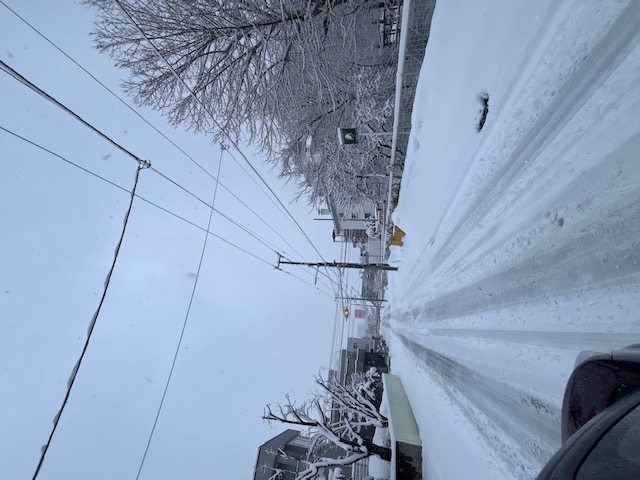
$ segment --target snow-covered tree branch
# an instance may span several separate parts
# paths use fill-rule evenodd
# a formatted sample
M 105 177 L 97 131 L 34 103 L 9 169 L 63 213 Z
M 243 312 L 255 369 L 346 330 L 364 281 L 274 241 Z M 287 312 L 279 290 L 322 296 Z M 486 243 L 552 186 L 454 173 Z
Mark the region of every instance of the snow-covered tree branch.
M 129 74 L 124 86 L 138 104 L 153 107 L 163 112 L 171 122 L 208 133 L 214 142 L 245 141 L 254 143 L 279 167 L 283 176 L 294 180 L 311 203 L 320 203 L 322 197 L 331 194 L 342 207 L 360 207 L 379 195 L 384 181 L 368 175 L 384 174 L 389 148 L 378 140 L 362 142 L 357 148 L 344 151 L 337 144 L 335 133 L 338 126 L 352 125 L 367 131 L 389 131 L 391 117 L 389 107 L 393 97 L 396 50 L 382 46 L 377 22 L 382 11 L 395 2 L 388 0 L 154 0 L 84 0 L 99 11 L 99 20 L 94 35 L 98 49 L 111 55 Z M 310 136 L 321 151 L 324 166 L 311 166 L 304 144 Z M 352 161 L 342 169 L 337 167 L 352 156 Z
M 285 402 L 266 406 L 263 418 L 268 421 L 301 426 L 311 429 L 313 442 L 312 449 L 321 450 L 317 447 L 332 444 L 342 449 L 345 453 L 340 459 L 326 458 L 317 461 L 309 461 L 309 467 L 297 476 L 295 480 L 316 479 L 321 469 L 330 466 L 345 466 L 372 455 L 376 455 L 386 460 L 390 460 L 391 452 L 389 448 L 374 444 L 370 438 L 363 434 L 363 428 L 372 426 L 383 428 L 388 426 L 387 418 L 379 413 L 374 403 L 376 398 L 375 385 L 377 381 L 376 373 L 374 369 L 361 376 L 348 386 L 340 385 L 334 377 L 324 379 L 320 376 L 316 377 L 316 383 L 320 388 L 319 393 L 304 402 L 296 402 L 286 395 Z

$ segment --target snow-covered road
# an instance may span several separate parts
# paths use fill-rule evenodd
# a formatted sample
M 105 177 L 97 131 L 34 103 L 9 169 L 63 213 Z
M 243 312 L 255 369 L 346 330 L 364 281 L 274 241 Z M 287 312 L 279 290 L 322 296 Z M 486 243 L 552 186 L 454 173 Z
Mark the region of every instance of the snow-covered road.
M 535 2 L 494 0 L 483 2 L 438 2 L 415 103 L 411 142 L 395 221 L 407 234 L 404 247 L 391 253 L 400 268 L 391 280 L 385 332 L 391 347 L 393 370 L 401 375 L 415 409 L 425 447 L 426 479 L 532 478 L 560 444 L 559 417 L 564 385 L 581 350 L 608 351 L 640 340 L 640 5 L 634 1 L 557 1 Z M 488 95 L 489 111 L 482 131 L 477 130 L 483 97 Z

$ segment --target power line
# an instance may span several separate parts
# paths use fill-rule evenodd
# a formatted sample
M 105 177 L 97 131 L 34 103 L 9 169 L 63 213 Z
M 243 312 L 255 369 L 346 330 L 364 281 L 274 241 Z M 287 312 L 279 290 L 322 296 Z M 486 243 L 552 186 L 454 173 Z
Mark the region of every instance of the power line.
M 69 160 L 47 148 L 35 142 L 4 127 L 0 126 L 0 130 L 1 130 L 20 139 L 29 144 L 46 152 L 71 165 L 99 179 L 128 193 L 130 193 L 130 191 L 123 187 L 81 166 Z
M 208 107 L 197 97 L 193 91 L 179 75 L 171 64 L 158 49 L 134 19 L 124 7 L 120 0 L 115 0 L 115 2 L 129 20 L 141 34 L 160 58 L 164 61 L 180 84 L 186 88 L 190 95 L 209 115 L 214 123 L 226 137 L 254 173 L 261 181 L 277 201 L 287 214 L 290 219 L 306 239 L 319 256 L 324 262 L 324 258 L 310 238 L 295 218 L 282 202 L 278 196 L 268 184 L 249 160 L 247 156 L 242 152 L 238 145 L 230 135 L 224 130 Z
M 298 257 L 302 258 L 302 256 L 280 233 L 259 214 L 256 212 L 243 201 L 228 188 L 219 182 L 218 184 L 223 188 L 231 195 L 241 204 L 246 208 L 258 219 L 266 226 L 278 236 Z M 229 155 L 233 158 L 233 155 Z
M 5 72 L 60 108 L 69 114 L 96 133 L 111 143 L 119 149 L 135 160 L 141 163 L 149 164 L 149 162 L 141 159 L 97 128 L 92 125 L 69 108 L 27 79 L 5 63 L 0 60 L 0 66 Z M 267 245 L 265 240 L 247 229 L 221 212 L 216 212 L 226 218 L 237 226 L 245 231 L 269 248 L 274 248 L 273 244 Z M 164 175 L 153 167 L 152 170 L 178 186 L 193 196 L 201 202 L 208 206 L 207 203 L 183 187 Z M 250 208 L 226 187 L 222 186 L 264 223 L 269 225 L 263 218 Z M 274 232 L 291 248 L 300 256 L 301 256 L 278 232 Z M 221 183 L 214 178 L 217 185 Z
M 277 252 L 275 246 L 230 217 L 217 209 L 198 196 L 182 185 L 172 179 L 155 168 L 151 166 L 150 170 L 157 174 L 183 191 L 201 203 L 214 211 L 218 214 L 244 231 L 264 245 L 266 247 L 271 249 L 275 252 Z M 219 183 L 215 184 L 219 186 Z
M 230 156 L 249 178 L 258 186 L 268 199 L 285 217 L 291 215 L 285 207 L 280 203 L 276 202 L 273 197 L 268 194 L 261 185 L 250 173 L 233 154 L 232 152 L 229 152 Z M 267 183 L 261 176 L 260 178 L 265 185 Z M 246 159 L 247 157 L 240 151 L 241 156 Z M 278 197 L 269 189 L 279 202 Z M 238 149 L 237 145 L 235 149 Z
M 278 269 L 282 272 L 295 278 L 303 283 L 304 283 L 314 288 L 323 294 L 330 298 L 334 298 L 335 297 L 331 294 L 326 292 L 315 285 L 290 272 L 284 270 Z
M 195 294 L 200 276 L 208 239 L 208 235 L 205 235 L 194 282 L 189 302 L 182 327 L 178 342 L 176 346 L 171 366 L 165 385 L 161 399 L 147 443 L 136 477 L 136 480 L 140 477 L 159 419 L 173 374 L 188 322 Z M 214 210 L 213 206 L 215 203 L 218 187 L 218 183 L 216 183 L 214 189 L 213 197 L 207 225 L 207 232 L 211 227 Z M 222 157 L 223 151 L 221 148 L 218 168 L 216 177 L 219 178 L 222 164 Z
M 326 262 L 323 264 L 308 262 L 297 261 L 293 261 L 285 256 L 279 254 L 278 262 L 276 269 L 283 270 L 279 268 L 280 264 L 286 264 L 295 266 L 301 269 L 311 276 L 315 275 L 311 272 L 303 267 L 316 267 L 317 276 L 321 274 L 329 280 L 333 284 L 329 287 L 330 286 L 323 282 L 320 283 L 333 289 L 332 287 L 339 287 L 340 285 L 339 280 L 337 281 L 332 278 L 324 272 L 320 272 L 319 268 L 322 267 L 326 269 L 327 266 L 336 266 L 331 264 L 336 262 Z M 334 297 L 336 294 L 335 289 L 334 291 Z M 340 274 L 338 271 L 338 277 Z
M 136 193 L 135 197 L 148 204 L 214 237 L 241 252 L 273 268 L 273 263 L 268 261 L 213 232 L 159 205 Z M 1 130 L 37 148 L 44 151 L 74 167 L 107 183 L 125 192 L 130 194 L 131 191 L 98 174 L 84 167 L 29 139 L 0 125 Z M 333 297 L 323 290 L 299 277 L 287 271 L 279 270 L 282 272 L 289 275 L 314 288 L 331 298 Z M 278 253 L 276 250 L 266 247 L 271 249 L 274 254 Z M 209 209 L 211 206 L 205 203 Z
M 19 15 L 0 0 L 3 5 L 79 67 L 114 96 L 129 108 L 183 153 L 194 163 L 226 190 L 262 222 L 272 230 L 301 258 L 301 254 L 260 215 L 253 210 L 228 188 L 216 179 L 203 167 L 178 146 L 145 119 L 118 96 L 60 48 Z M 43 90 L 35 85 L 4 62 L 0 61 L 0 67 L 7 73 L 72 116 L 141 164 L 148 166 L 149 162 L 141 159 L 94 126 Z M 277 196 L 251 164 L 248 159 L 234 142 L 234 146 L 279 202 L 281 207 L 276 204 L 271 197 L 268 197 L 275 206 L 288 214 L 316 251 L 319 253 L 304 231 Z M 265 246 L 277 253 L 274 245 L 216 209 L 217 213 L 253 237 Z M 154 168 L 151 168 L 155 173 L 159 174 L 179 187 L 210 208 L 208 204 L 194 194 Z M 229 151 L 234 160 L 255 183 L 255 180 Z M 223 238 L 218 237 L 223 241 L 247 253 L 251 254 Z M 327 277 L 333 284 L 334 282 L 327 273 L 323 271 L 323 276 Z M 48 152 L 66 161 L 67 160 L 50 151 Z M 162 208 L 145 199 L 143 200 L 157 207 Z M 291 274 L 305 283 L 301 278 Z M 97 175 L 85 169 L 90 174 Z M 166 212 L 175 215 L 171 212 Z
M 0 3 L 30 28 L 50 44 L 82 70 L 130 110 L 133 112 L 158 133 L 175 147 L 204 172 L 226 190 L 240 203 L 246 208 L 277 235 L 288 246 L 300 257 L 302 256 L 283 236 L 250 207 L 244 202 L 228 188 L 216 179 L 200 164 L 196 161 L 186 152 L 154 126 L 147 119 L 134 109 L 126 102 L 96 77 L 51 40 L 20 15 L 0 0 Z M 256 170 L 236 144 L 232 141 L 235 147 L 247 163 L 254 171 L 271 192 L 274 197 L 278 200 L 279 204 L 275 202 L 271 197 L 267 195 L 270 201 L 283 213 L 289 216 L 311 244 L 318 254 L 320 254 L 307 235 L 277 196 Z M 45 97 L 59 106 L 112 143 L 122 150 L 122 147 L 104 134 L 77 115 L 51 97 L 44 92 L 40 90 L 21 76 L 15 77 Z M 235 157 L 231 152 L 229 152 L 232 158 L 245 173 L 261 188 L 254 178 L 249 173 Z M 255 235 L 244 228 L 237 222 L 231 219 L 220 212 L 216 212 L 246 231 L 251 235 L 258 239 Z M 336 283 L 326 271 L 321 274 L 328 279 L 335 285 Z M 125 152 L 142 163 L 143 161 L 125 149 Z M 273 243 L 267 248 L 274 248 Z M 201 102 L 196 97 L 196 101 Z M 309 272 L 310 276 L 314 274 Z M 18 75 L 17 72 L 12 72 Z M 162 59 L 166 62 L 166 59 Z M 214 121 L 216 119 L 212 117 Z
M 0 126 L 0 130 L 10 134 L 26 142 L 85 172 L 123 191 L 127 193 L 131 193 L 131 191 L 81 166 L 73 162 L 45 147 L 31 140 L 4 127 Z M 272 263 L 263 259 L 241 247 L 214 233 L 155 203 L 136 193 L 135 196 L 141 200 L 189 224 L 211 235 L 233 247 L 245 253 L 272 267 Z M 278 254 L 276 250 L 271 249 L 273 253 Z M 211 210 L 211 206 L 205 203 Z
M 117 94 L 101 81 L 87 69 L 23 17 L 5 3 L 4 1 L 0 0 L 0 3 L 14 15 L 79 68 L 132 112 L 142 120 L 150 127 L 178 150 L 187 158 L 236 199 L 242 205 L 246 208 L 278 236 L 282 239 L 289 248 L 301 258 L 302 256 L 283 236 L 243 201 L 230 189 L 217 179 L 203 166 L 178 145 L 155 126 Z M 254 180 L 235 157 L 231 155 L 233 159 L 245 172 L 254 182 Z
M 150 166 L 149 162 L 140 158 L 114 140 L 80 116 L 33 83 L 24 77 L 11 67 L 4 62 L 0 60 L 0 68 L 6 73 L 63 110 L 106 140 L 140 164 L 146 167 Z
M 136 170 L 134 184 L 131 192 L 129 205 L 124 218 L 123 227 L 121 234 L 114 253 L 114 258 L 111 266 L 107 274 L 102 295 L 97 308 L 90 323 L 84 345 L 79 358 L 73 370 L 67 385 L 67 390 L 60 409 L 54 418 L 53 427 L 46 443 L 42 449 L 41 456 L 33 476 L 33 480 L 37 478 L 42 466 L 54 435 L 56 431 L 61 417 L 69 400 L 71 392 L 76 380 L 78 371 L 86 354 L 95 326 L 105 300 L 112 275 L 115 269 L 118 257 L 124 238 L 129 218 L 132 210 L 135 197 L 135 193 L 138 183 L 141 170 L 148 167 L 143 164 L 139 164 Z
M 235 225 L 256 239 L 266 247 L 271 249 L 275 254 L 280 255 L 276 247 L 272 244 L 260 236 L 256 234 L 247 228 L 212 206 L 185 187 L 180 184 L 153 167 L 150 167 L 150 170 L 156 173 L 206 206 L 212 209 L 221 216 Z M 314 285 L 304 280 L 298 276 L 291 274 L 295 278 L 299 279 L 304 283 L 315 287 Z M 327 275 L 323 273 L 323 275 L 331 281 L 333 280 Z M 262 219 L 261 215 L 256 214 L 258 218 Z M 330 288 L 332 287 L 325 284 L 324 285 Z M 218 181 L 216 185 L 221 185 Z M 317 289 L 325 294 L 321 289 Z
M 53 97 L 20 74 L 4 62 L 0 61 L 0 68 L 13 77 L 72 116 L 138 162 L 146 164 L 149 162 L 142 159 L 128 150 Z M 133 111 L 190 159 L 195 164 L 212 178 L 214 177 L 203 167 L 161 132 L 134 110 L 124 101 L 54 43 L 13 10 L 0 0 L 2 4 L 16 16 L 57 49 L 125 105 Z M 323 258 L 319 251 L 297 221 L 249 160 L 232 138 L 221 129 L 245 161 L 266 187 L 279 204 L 273 204 L 289 217 L 320 257 Z M 213 115 L 195 95 L 191 89 L 185 84 L 172 67 L 117 0 L 118 5 L 162 59 L 166 62 L 178 79 L 189 91 L 192 96 L 209 114 L 215 123 L 219 126 Z M 276 231 L 259 215 L 238 198 L 231 190 L 223 186 L 235 198 L 270 228 L 300 257 L 301 255 L 285 238 Z M 255 183 L 255 181 L 231 153 L 234 160 Z M 330 279 L 329 275 L 325 272 L 324 276 Z M 231 221 L 241 228 L 245 227 Z M 273 202 L 272 197 L 267 197 Z M 218 183 L 218 179 L 213 179 Z
M 202 169 L 206 172 L 206 170 L 192 158 L 180 147 L 175 143 L 137 111 L 96 77 L 88 70 L 40 31 L 23 17 L 10 7 L 2 0 L 0 0 L 0 3 L 15 16 L 56 49 L 63 55 L 88 75 L 137 116 L 180 151 Z
M 0 68 L 15 79 L 54 104 L 112 144 L 138 162 L 146 166 L 150 166 L 150 162 L 142 159 L 104 133 L 96 127 L 95 127 L 79 115 L 20 74 L 14 69 L 0 60 Z M 221 212 L 216 210 L 216 212 L 252 236 L 257 240 L 268 248 L 275 250 L 273 245 L 266 241 L 259 236 Z M 187 189 L 160 172 L 160 171 L 152 167 L 152 170 L 194 197 L 204 204 L 211 208 L 206 202 L 198 197 Z M 220 182 L 215 179 L 217 186 Z M 261 217 L 251 210 L 256 216 Z

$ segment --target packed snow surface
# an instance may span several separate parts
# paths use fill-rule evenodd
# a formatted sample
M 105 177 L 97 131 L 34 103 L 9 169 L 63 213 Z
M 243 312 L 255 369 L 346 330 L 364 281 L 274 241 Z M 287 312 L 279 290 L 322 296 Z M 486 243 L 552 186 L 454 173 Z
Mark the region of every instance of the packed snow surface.
M 424 477 L 431 480 L 533 478 L 560 445 L 560 410 L 565 386 L 579 351 L 610 351 L 640 340 L 640 7 L 636 1 L 493 1 L 476 2 L 438 1 L 415 101 L 409 150 L 394 222 L 406 232 L 404 247 L 394 248 L 391 259 L 400 269 L 391 276 L 384 333 L 390 345 L 392 370 L 401 376 L 419 424 L 424 445 Z

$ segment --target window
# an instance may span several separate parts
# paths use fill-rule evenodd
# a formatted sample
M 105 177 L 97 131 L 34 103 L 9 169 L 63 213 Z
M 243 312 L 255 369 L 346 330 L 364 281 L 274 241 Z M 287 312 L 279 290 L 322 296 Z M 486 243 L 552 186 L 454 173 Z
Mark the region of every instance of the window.
M 576 480 L 614 479 L 640 479 L 640 407 L 636 407 L 604 435 L 596 445 L 580 467 L 576 476 Z

